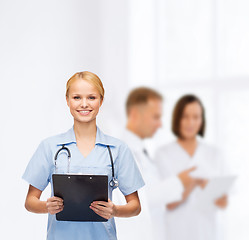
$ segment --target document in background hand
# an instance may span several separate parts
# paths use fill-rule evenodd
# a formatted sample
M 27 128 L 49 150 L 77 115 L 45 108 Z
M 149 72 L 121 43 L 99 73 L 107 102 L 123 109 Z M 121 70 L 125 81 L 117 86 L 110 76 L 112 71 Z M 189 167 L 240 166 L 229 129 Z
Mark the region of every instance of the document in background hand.
M 221 177 L 216 177 L 209 179 L 209 180 L 206 186 L 203 190 L 199 191 L 198 205 L 203 209 L 208 210 L 214 209 L 215 207 L 214 201 L 228 193 L 237 177 L 235 176 L 223 176 Z

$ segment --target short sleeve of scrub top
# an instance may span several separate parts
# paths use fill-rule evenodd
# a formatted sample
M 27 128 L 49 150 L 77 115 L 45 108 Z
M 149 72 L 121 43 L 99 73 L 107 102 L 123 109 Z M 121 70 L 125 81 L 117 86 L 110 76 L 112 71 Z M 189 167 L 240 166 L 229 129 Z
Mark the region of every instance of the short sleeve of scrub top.
M 139 185 L 139 189 L 140 188 L 145 185 L 144 184 L 136 163 L 134 159 L 133 155 L 131 151 L 125 143 L 121 148 L 120 153 L 118 156 L 119 160 L 117 164 L 117 177 L 119 184 L 119 188 L 120 190 L 125 196 L 137 191 Z
M 33 155 L 24 173 L 23 178 L 25 180 L 30 184 L 38 189 L 42 191 L 46 188 L 50 181 L 49 176 L 50 178 L 51 167 L 53 167 L 53 163 L 51 160 L 51 158 L 49 150 L 45 140 L 39 144 L 39 145 L 37 149 Z
M 43 191 L 52 180 L 52 175 L 55 171 L 54 158 L 55 153 L 64 145 L 70 149 L 71 155 L 71 173 L 100 174 L 108 174 L 108 181 L 110 181 L 112 176 L 111 165 L 110 159 L 107 147 L 109 144 L 113 156 L 114 166 L 114 176 L 118 179 L 120 191 L 125 195 L 128 195 L 136 191 L 140 188 L 144 186 L 144 182 L 131 152 L 125 143 L 119 140 L 104 134 L 97 128 L 95 147 L 89 155 L 85 158 L 80 152 L 76 144 L 76 140 L 73 128 L 71 128 L 68 132 L 52 137 L 46 139 L 41 142 L 31 159 L 23 175 L 23 179 L 33 186 L 42 191 Z M 90 240 L 94 240 L 98 239 L 105 240 L 116 240 L 116 228 L 114 218 L 109 219 L 107 222 L 81 222 L 59 221 L 56 220 L 55 215 L 48 214 L 47 240 L 51 240 L 58 239 L 63 240 L 70 239 L 79 240 L 83 239 Z M 59 167 L 65 171 L 57 173 L 66 173 L 67 160 L 67 156 L 65 153 L 61 153 L 57 159 Z M 108 195 L 111 200 L 113 188 L 112 189 L 108 183 Z M 51 183 L 52 190 L 51 195 L 53 195 L 53 188 Z

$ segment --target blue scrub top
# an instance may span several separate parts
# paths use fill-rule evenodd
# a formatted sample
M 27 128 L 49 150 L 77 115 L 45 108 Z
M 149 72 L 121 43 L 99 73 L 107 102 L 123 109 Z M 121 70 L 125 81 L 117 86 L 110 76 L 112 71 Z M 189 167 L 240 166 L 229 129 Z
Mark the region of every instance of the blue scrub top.
M 76 140 L 73 126 L 68 132 L 45 139 L 41 142 L 31 159 L 23 175 L 23 179 L 33 186 L 42 191 L 46 188 L 48 184 L 52 182 L 52 175 L 55 171 L 54 157 L 56 152 L 63 145 L 67 146 L 71 153 L 70 173 L 97 174 L 108 175 L 109 183 L 112 177 L 112 171 L 110 158 L 107 147 L 108 144 L 111 149 L 113 157 L 115 177 L 118 179 L 120 191 L 125 195 L 129 195 L 144 186 L 144 182 L 130 150 L 126 144 L 119 140 L 110 136 L 106 135 L 97 128 L 95 147 L 86 158 L 81 153 L 76 145 Z M 48 214 L 47 240 L 66 240 L 70 239 L 77 240 L 113 240 L 117 239 L 114 218 L 110 219 L 106 222 L 83 222 L 57 221 L 54 215 Z M 57 159 L 57 173 L 67 173 L 67 168 L 68 160 L 66 151 L 61 151 Z M 113 189 L 108 185 L 108 196 L 112 201 L 112 193 Z M 51 183 L 51 196 L 53 196 L 53 188 Z

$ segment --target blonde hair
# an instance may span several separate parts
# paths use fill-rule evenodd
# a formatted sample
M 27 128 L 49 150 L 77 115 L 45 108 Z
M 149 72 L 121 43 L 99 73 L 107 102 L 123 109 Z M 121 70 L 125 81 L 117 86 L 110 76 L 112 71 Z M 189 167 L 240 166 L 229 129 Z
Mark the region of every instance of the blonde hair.
M 79 79 L 81 79 L 87 81 L 94 86 L 95 86 L 98 91 L 100 95 L 101 100 L 105 99 L 104 98 L 104 95 L 105 91 L 102 83 L 99 77 L 95 74 L 91 72 L 87 71 L 82 71 L 84 72 L 78 72 L 73 75 L 67 82 L 66 87 L 66 95 L 68 98 L 69 89 L 72 83 Z

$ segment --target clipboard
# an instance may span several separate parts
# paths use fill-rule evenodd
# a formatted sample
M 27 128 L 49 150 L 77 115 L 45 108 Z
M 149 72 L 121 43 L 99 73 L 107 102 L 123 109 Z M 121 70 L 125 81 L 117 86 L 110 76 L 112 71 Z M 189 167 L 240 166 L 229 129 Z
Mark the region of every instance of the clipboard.
M 108 201 L 108 175 L 92 175 L 70 174 L 53 174 L 52 176 L 53 182 L 54 196 L 61 197 L 64 201 L 64 210 L 56 214 L 56 220 L 61 221 L 79 221 L 84 222 L 88 221 L 93 222 L 104 222 L 108 220 L 96 214 L 93 210 L 89 208 L 90 204 L 94 201 Z

